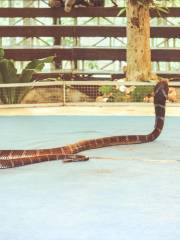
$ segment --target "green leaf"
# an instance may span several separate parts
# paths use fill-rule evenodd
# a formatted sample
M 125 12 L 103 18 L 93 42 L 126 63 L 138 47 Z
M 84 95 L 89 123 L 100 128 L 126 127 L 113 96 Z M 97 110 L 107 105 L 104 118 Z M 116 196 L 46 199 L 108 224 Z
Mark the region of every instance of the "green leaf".
M 31 82 L 32 81 L 32 77 L 35 72 L 35 70 L 33 69 L 24 69 L 19 77 L 19 81 L 17 82 L 23 83 L 27 82 Z
M 35 59 L 28 63 L 24 70 L 22 72 L 19 78 L 19 82 L 30 82 L 32 81 L 32 77 L 33 75 L 36 71 L 40 71 L 44 68 L 45 64 L 46 63 L 50 63 L 54 60 L 54 56 L 52 56 L 42 59 Z
M 0 71 L 0 84 L 3 84 L 4 82 L 2 73 Z
M 4 56 L 4 49 L 2 48 L 0 48 L 0 58 L 3 58 Z
M 108 94 L 112 92 L 113 88 L 112 86 L 105 85 L 103 86 L 102 86 L 99 88 L 99 92 L 104 95 Z
M 6 83 L 14 83 L 18 82 L 17 74 L 17 70 L 14 65 L 14 62 L 11 60 L 5 59 L 1 59 L 0 62 L 0 71 L 1 73 L 3 78 L 3 82 Z
M 41 71 L 43 68 L 45 63 L 52 63 L 54 59 L 54 56 L 52 56 L 42 59 L 35 59 L 30 62 L 30 64 L 29 62 L 25 68 L 26 69 L 33 69 L 39 71 Z

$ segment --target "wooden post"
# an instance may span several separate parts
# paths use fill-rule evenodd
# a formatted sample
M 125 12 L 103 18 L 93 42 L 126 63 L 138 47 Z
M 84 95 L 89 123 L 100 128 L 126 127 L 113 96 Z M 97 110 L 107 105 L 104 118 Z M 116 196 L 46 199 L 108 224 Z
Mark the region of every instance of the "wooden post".
M 128 41 L 127 46 L 127 69 L 126 76 L 127 80 L 132 81 L 143 81 L 150 80 L 151 78 L 151 62 L 150 39 L 150 22 L 149 7 L 147 3 L 145 6 L 139 5 L 137 1 L 131 0 L 126 0 L 128 1 L 127 6 L 127 37 Z

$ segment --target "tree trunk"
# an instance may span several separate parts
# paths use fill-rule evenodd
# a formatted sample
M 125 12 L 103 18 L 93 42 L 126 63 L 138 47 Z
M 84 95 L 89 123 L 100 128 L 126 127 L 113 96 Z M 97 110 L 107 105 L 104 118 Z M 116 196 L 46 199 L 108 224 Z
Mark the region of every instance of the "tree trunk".
M 127 47 L 127 67 L 126 76 L 127 80 L 132 81 L 143 81 L 150 80 L 151 78 L 151 61 L 150 38 L 150 22 L 149 9 L 148 5 L 144 6 L 140 5 L 133 0 L 126 0 L 128 1 L 127 8 L 127 42 L 128 40 Z

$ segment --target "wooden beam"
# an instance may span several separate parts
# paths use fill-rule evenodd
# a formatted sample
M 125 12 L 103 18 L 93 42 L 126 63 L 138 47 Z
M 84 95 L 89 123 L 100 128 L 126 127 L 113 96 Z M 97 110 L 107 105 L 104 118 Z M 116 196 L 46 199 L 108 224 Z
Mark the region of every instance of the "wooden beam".
M 7 58 L 11 58 L 18 61 L 25 61 L 32 60 L 36 58 L 42 58 L 50 56 L 56 56 L 57 60 L 72 60 L 70 61 L 77 60 L 125 60 L 126 56 L 126 50 L 122 48 L 123 49 L 111 48 L 70 48 L 54 47 L 38 48 L 32 47 L 34 48 L 5 48 L 5 57 Z
M 78 7 L 80 8 L 75 8 L 69 13 L 64 12 L 64 8 L 54 8 L 56 9 L 50 8 L 0 8 L 0 17 L 21 17 L 25 18 L 46 17 L 51 17 L 55 18 L 62 17 L 117 17 L 119 13 L 122 8 L 110 7 L 90 7 L 84 8 Z M 176 7 L 172 8 L 169 8 L 169 10 L 168 14 L 162 12 L 162 16 L 175 17 L 180 17 L 180 8 Z M 154 10 L 151 10 L 151 16 L 154 17 L 159 17 L 158 13 Z M 125 17 L 125 14 L 123 14 L 119 17 Z
M 126 37 L 126 26 L 72 26 L 0 26 L 0 37 L 56 37 L 109 37 Z M 154 27 L 155 26 L 151 27 L 151 37 L 162 38 L 180 38 L 180 27 L 176 26 L 164 26 Z
M 126 49 L 124 48 L 90 48 L 92 47 L 86 48 L 82 48 L 78 47 L 74 48 L 49 47 L 43 48 L 38 48 L 35 47 L 31 48 L 5 48 L 5 57 L 13 59 L 17 61 L 26 61 L 31 60 L 37 58 L 42 58 L 50 56 L 56 56 L 57 61 L 66 60 L 72 60 L 70 61 L 77 60 L 110 60 L 114 61 L 116 60 L 125 61 L 126 59 Z M 179 62 L 180 60 L 180 49 L 172 48 L 166 49 L 168 48 L 164 48 L 160 49 L 152 49 L 152 61 L 173 62 Z
M 152 61 L 163 62 L 180 62 L 180 48 L 164 48 L 160 49 L 153 49 L 151 50 L 152 54 Z
M 151 28 L 151 37 L 154 38 L 180 38 L 180 27 L 178 26 L 154 26 L 152 27 Z
M 84 70 L 84 71 L 62 70 L 51 72 L 43 72 L 37 73 L 33 75 L 33 79 L 40 80 L 46 79 L 49 78 L 57 78 L 61 76 L 63 76 L 72 79 L 72 75 L 74 79 L 93 80 L 112 80 L 119 79 L 125 77 L 124 73 L 120 72 L 106 71 L 105 69 L 104 71 L 100 70 L 92 71 L 88 71 Z M 167 78 L 174 80 L 180 80 L 180 73 L 176 72 L 156 72 L 156 74 L 162 77 Z
M 56 36 L 65 37 L 125 37 L 126 35 L 126 27 L 104 26 L 0 26 L 0 36 L 7 37 L 58 37 Z

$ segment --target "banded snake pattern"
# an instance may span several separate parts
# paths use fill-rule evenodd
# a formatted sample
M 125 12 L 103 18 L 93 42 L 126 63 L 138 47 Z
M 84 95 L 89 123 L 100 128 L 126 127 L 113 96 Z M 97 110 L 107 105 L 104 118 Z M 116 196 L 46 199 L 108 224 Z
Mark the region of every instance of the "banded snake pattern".
M 130 144 L 137 144 L 150 142 L 156 139 L 160 134 L 162 130 L 164 125 L 165 111 L 165 107 L 166 101 L 168 94 L 168 83 L 164 80 L 160 80 L 156 85 L 154 89 L 154 97 L 155 119 L 155 124 L 154 128 L 150 134 L 144 135 L 134 135 L 116 136 L 104 137 L 95 139 L 79 141 L 79 142 L 61 147 L 47 149 L 27 150 L 0 150 L 0 169 L 4 169 L 17 167 L 46 161 L 59 160 L 63 160 L 64 162 L 68 162 L 85 161 L 89 160 L 89 157 L 77 154 L 86 150 L 99 148 L 117 145 Z

